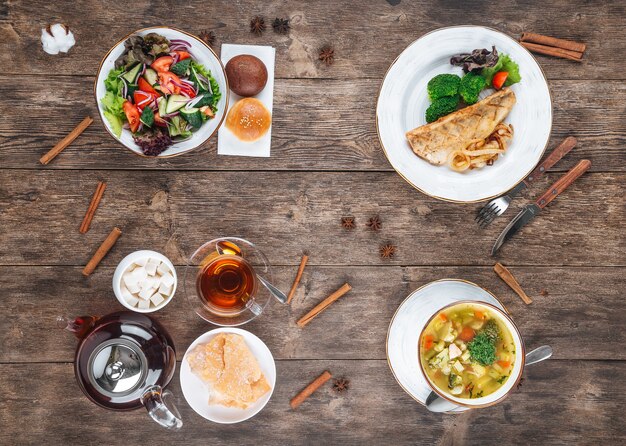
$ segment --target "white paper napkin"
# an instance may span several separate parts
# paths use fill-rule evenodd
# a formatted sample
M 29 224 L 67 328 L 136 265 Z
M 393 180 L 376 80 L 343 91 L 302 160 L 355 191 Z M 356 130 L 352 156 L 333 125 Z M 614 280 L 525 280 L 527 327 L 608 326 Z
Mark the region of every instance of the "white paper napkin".
M 221 48 L 221 59 L 224 66 L 234 56 L 242 54 L 248 54 L 258 57 L 265 65 L 268 72 L 268 79 L 265 87 L 255 98 L 259 99 L 273 115 L 273 94 L 274 80 L 275 48 L 268 46 L 245 45 L 223 44 Z M 231 155 L 261 157 L 269 157 L 271 145 L 271 126 L 265 135 L 257 141 L 251 142 L 245 142 L 240 140 L 223 124 L 218 131 L 218 154 L 223 155 Z M 231 90 L 228 105 L 229 110 L 241 97 L 235 94 Z

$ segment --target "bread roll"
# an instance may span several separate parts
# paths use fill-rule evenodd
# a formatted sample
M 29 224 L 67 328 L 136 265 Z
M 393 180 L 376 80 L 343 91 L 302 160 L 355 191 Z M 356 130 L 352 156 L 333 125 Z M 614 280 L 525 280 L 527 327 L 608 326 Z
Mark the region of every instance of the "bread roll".
M 243 141 L 250 142 L 257 140 L 267 133 L 271 125 L 271 114 L 259 99 L 252 98 L 244 98 L 235 103 L 228 113 L 226 121 L 226 127 L 234 133 L 237 138 Z
M 256 95 L 264 89 L 268 79 L 268 74 L 267 69 L 263 62 L 255 56 L 249 55 L 238 55 L 229 60 L 225 68 L 226 74 L 229 84 L 231 90 L 239 96 L 248 97 Z

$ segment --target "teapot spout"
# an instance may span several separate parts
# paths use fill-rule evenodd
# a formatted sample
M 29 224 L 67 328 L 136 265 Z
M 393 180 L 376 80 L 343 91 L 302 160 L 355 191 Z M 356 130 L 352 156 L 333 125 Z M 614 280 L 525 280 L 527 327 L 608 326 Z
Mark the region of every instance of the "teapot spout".
M 76 337 L 80 339 L 84 338 L 87 333 L 93 328 L 98 318 L 94 316 L 82 316 L 76 317 L 58 316 L 56 320 L 58 328 L 67 330 L 73 333 Z

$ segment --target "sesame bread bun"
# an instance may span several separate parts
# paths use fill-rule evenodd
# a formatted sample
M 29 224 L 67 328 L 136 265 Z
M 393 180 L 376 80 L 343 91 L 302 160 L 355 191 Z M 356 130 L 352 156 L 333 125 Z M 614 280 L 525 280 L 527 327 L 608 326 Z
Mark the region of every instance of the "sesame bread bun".
M 237 138 L 243 141 L 250 142 L 256 141 L 266 134 L 271 125 L 271 114 L 259 99 L 252 98 L 245 98 L 238 101 L 229 111 L 226 120 L 226 127 L 235 134 Z

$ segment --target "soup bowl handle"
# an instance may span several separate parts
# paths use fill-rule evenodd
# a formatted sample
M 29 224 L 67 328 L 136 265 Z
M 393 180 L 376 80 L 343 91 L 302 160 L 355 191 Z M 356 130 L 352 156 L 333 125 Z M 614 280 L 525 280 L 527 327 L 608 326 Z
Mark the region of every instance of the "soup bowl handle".
M 450 412 L 459 407 L 458 405 L 451 402 L 445 399 L 440 397 L 435 391 L 431 391 L 426 400 L 425 405 L 429 411 L 438 413 L 443 412 Z
M 168 429 L 176 431 L 182 427 L 183 423 L 179 413 L 175 405 L 169 400 L 173 399 L 172 393 L 167 390 L 164 391 L 158 384 L 147 388 L 141 397 L 141 402 L 147 410 L 150 417 L 160 425 Z

